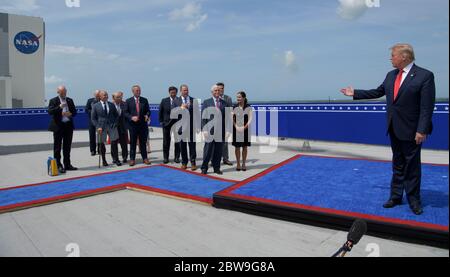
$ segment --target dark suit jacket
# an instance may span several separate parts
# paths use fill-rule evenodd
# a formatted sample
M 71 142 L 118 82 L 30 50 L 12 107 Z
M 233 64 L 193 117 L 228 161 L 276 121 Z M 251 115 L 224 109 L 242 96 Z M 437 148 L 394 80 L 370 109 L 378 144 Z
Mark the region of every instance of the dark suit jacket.
M 190 119 L 190 136 L 191 142 L 193 139 L 193 133 L 198 131 L 198 130 L 200 126 L 194 126 L 193 121 L 194 123 L 194 104 L 195 98 L 188 96 L 189 106 L 188 111 L 189 109 Z M 183 101 L 181 96 L 179 97 L 180 101 L 180 104 L 183 104 Z M 198 108 L 199 108 L 198 104 L 197 107 Z
M 121 113 L 119 116 L 117 123 L 118 130 L 120 134 L 126 133 L 128 128 L 128 123 L 124 113 L 125 110 L 127 105 L 126 102 L 121 102 L 120 105 Z
M 233 102 L 231 97 L 227 95 L 224 94 L 223 97 L 223 99 L 226 103 L 227 107 L 233 107 Z
M 89 126 L 90 125 L 92 125 L 91 119 L 90 119 L 92 111 L 92 106 L 98 102 L 99 101 L 95 98 L 92 98 L 88 99 L 88 100 L 86 104 L 85 109 L 85 110 L 88 115 Z
M 109 109 L 109 113 L 106 113 L 101 102 L 100 101 L 93 105 L 92 110 L 91 118 L 92 122 L 97 129 L 99 128 L 106 129 L 112 129 L 117 127 L 117 124 L 119 116 L 116 108 L 115 105 L 110 102 L 107 102 Z
M 63 125 L 62 118 L 62 113 L 63 109 L 60 108 L 61 101 L 60 101 L 59 97 L 54 97 L 56 98 L 51 99 L 49 103 L 48 112 L 51 117 L 51 119 L 48 130 L 54 132 L 58 132 Z M 68 126 L 73 129 L 74 127 L 73 121 L 73 117 L 76 116 L 77 112 L 75 105 L 72 99 L 67 97 L 66 96 L 66 100 L 68 107 L 70 113 L 71 111 L 72 115 L 72 116 L 67 124 L 67 126 Z
M 148 100 L 146 98 L 142 97 L 141 96 L 139 100 L 140 106 L 139 122 L 134 122 L 130 119 L 134 116 L 137 116 L 136 104 L 135 99 L 136 98 L 132 97 L 126 100 L 126 108 L 124 111 L 124 115 L 127 120 L 128 120 L 128 124 L 130 128 L 138 127 L 140 128 L 145 126 L 147 129 L 147 122 L 145 122 L 145 118 L 146 114 L 149 118 L 150 117 L 150 113 Z
M 159 121 L 162 127 L 166 127 L 172 125 L 178 120 L 174 119 L 170 119 L 171 108 L 172 110 L 171 104 L 170 97 L 169 97 L 162 99 L 162 100 L 159 107 Z M 173 100 L 174 102 L 174 107 L 180 107 L 181 105 L 181 101 L 182 100 L 177 97 Z
M 220 99 L 221 105 L 221 112 L 222 118 L 220 119 L 222 122 L 222 141 L 226 140 L 225 139 L 225 109 L 227 106 L 226 102 L 224 100 Z M 209 98 L 202 103 L 202 118 L 203 118 L 204 110 L 210 107 L 214 107 L 216 106 L 215 99 L 213 98 Z M 206 119 L 202 119 L 202 128 L 207 124 L 212 121 L 218 119 L 213 118 L 213 116 L 208 116 L 208 118 Z M 213 129 L 212 127 L 210 135 L 214 132 L 214 127 Z
M 355 90 L 354 99 L 371 99 L 386 96 L 387 106 L 387 127 L 388 132 L 391 127 L 395 134 L 400 140 L 411 141 L 415 139 L 416 132 L 427 134 L 431 134 L 433 128 L 432 123 L 432 116 L 435 105 L 435 85 L 433 73 L 414 64 L 400 88 L 396 99 L 394 102 L 394 84 L 399 70 L 397 69 L 388 73 L 383 83 L 377 89 L 369 90 Z

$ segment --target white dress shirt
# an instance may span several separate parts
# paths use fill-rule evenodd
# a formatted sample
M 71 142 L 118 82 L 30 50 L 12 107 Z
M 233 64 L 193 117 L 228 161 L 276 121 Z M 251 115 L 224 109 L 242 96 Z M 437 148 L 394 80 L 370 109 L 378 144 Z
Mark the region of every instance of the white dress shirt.
M 66 104 L 64 108 L 62 109 L 63 113 L 69 112 L 69 109 L 67 103 L 66 98 L 62 99 L 63 98 L 59 97 L 61 104 Z M 70 121 L 70 118 L 66 116 L 63 116 L 62 118 L 62 122 L 66 123 Z
M 115 103 L 115 106 L 119 116 L 120 116 L 122 111 L 121 110 L 120 104 Z
M 106 109 L 107 113 L 105 114 L 109 114 L 109 107 L 108 102 L 99 101 L 102 103 L 102 107 L 104 111 L 105 109 L 105 105 L 106 107 Z
M 189 96 L 185 97 L 181 96 L 181 98 L 183 102 L 183 104 L 184 104 L 189 106 L 190 102 L 189 100 Z
M 173 98 L 169 97 L 170 99 L 170 104 L 172 108 L 174 106 L 174 102 L 176 98 Z
M 403 70 L 401 83 L 400 86 L 402 85 L 404 81 L 407 77 L 414 64 L 415 63 L 410 63 L 410 64 L 406 66 Z

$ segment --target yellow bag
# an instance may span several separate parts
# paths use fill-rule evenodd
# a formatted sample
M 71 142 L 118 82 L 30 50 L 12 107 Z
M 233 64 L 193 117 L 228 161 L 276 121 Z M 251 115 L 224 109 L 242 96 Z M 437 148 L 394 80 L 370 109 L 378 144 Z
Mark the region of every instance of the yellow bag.
M 51 176 L 58 176 L 59 174 L 58 168 L 57 165 L 56 159 L 49 157 L 48 160 L 47 164 L 48 166 L 48 174 Z

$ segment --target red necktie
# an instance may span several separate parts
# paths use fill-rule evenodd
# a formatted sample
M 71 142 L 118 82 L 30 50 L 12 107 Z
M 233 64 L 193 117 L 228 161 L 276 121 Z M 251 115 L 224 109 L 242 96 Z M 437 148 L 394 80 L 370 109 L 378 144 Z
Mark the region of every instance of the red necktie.
M 140 112 L 139 98 L 136 98 L 136 106 L 137 116 L 139 116 Z
M 219 109 L 220 109 L 220 100 L 218 99 L 216 99 L 216 108 Z
M 394 86 L 394 101 L 395 101 L 398 95 L 398 94 L 401 84 L 403 72 L 405 72 L 402 70 L 404 69 L 400 70 L 396 78 Z

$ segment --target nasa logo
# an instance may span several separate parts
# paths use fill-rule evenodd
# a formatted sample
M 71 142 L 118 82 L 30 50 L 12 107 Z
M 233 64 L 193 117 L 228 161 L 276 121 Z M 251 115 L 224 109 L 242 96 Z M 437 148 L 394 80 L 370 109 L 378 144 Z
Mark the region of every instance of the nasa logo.
M 18 51 L 24 54 L 32 54 L 36 52 L 39 48 L 40 44 L 39 40 L 41 36 L 37 37 L 37 36 L 30 32 L 25 31 L 19 33 L 15 36 L 14 41 L 15 46 Z

